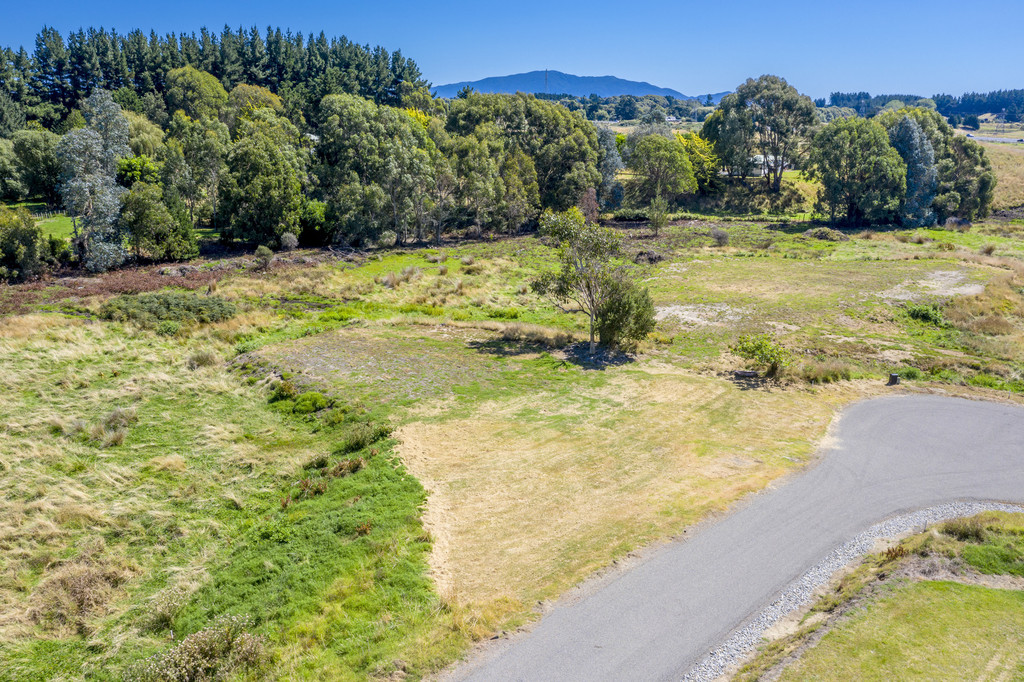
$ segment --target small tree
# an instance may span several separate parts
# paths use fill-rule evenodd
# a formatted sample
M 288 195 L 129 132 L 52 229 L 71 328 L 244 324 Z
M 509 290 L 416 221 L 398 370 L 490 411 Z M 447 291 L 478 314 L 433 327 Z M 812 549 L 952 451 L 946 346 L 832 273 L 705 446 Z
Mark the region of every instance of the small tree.
M 642 297 L 650 298 L 645 291 L 639 293 L 625 266 L 612 260 L 620 253 L 619 238 L 613 231 L 587 222 L 579 208 L 573 207 L 562 213 L 545 212 L 540 218 L 541 234 L 558 241 L 561 266 L 558 272 L 546 274 L 533 282 L 534 291 L 551 296 L 560 308 L 562 304 L 575 303 L 589 316 L 590 354 L 595 353 L 597 342 L 596 335 L 600 328 L 605 328 L 601 343 L 613 344 L 619 338 L 628 337 L 637 340 L 647 335 L 653 324 L 653 305 L 648 306 Z
M 668 224 L 668 203 L 659 191 L 651 202 L 649 208 L 649 222 L 655 238 L 659 236 L 660 229 L 664 227 Z

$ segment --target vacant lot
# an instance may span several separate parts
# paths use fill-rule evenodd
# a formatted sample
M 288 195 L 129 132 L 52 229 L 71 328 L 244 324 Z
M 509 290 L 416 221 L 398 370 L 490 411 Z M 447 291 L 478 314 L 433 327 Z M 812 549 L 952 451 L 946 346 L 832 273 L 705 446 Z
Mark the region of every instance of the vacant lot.
M 805 235 L 806 226 L 732 221 L 679 221 L 653 240 L 642 226 L 622 226 L 628 257 L 642 251 L 658 262 L 637 267 L 657 305 L 657 332 L 632 355 L 610 354 L 592 362 L 580 349 L 585 319 L 531 292 L 529 280 L 555 264 L 554 252 L 532 236 L 366 254 L 293 253 L 264 271 L 239 258 L 165 276 L 156 267 L 0 289 L 0 309 L 30 311 L 0 320 L 0 379 L 4 436 L 0 441 L 0 652 L 14 680 L 78 673 L 115 678 L 149 655 L 162 655 L 223 616 L 248 616 L 248 634 L 261 639 L 272 675 L 303 678 L 419 677 L 449 662 L 473 640 L 532 618 L 534 605 L 643 544 L 671 536 L 808 461 L 841 405 L 882 391 L 889 371 L 904 373 L 906 390 L 934 390 L 1009 398 L 1022 389 L 1021 230 L 1013 222 L 992 222 L 963 233 L 934 230 L 864 232 L 846 240 Z M 130 296 L 116 310 L 142 309 L 134 294 L 164 287 L 236 311 L 217 323 L 108 318 L 105 306 L 115 294 Z M 770 332 L 789 350 L 791 360 L 779 382 L 733 378 L 746 363 L 729 351 L 738 334 Z M 717 247 L 713 227 L 728 231 L 728 244 Z

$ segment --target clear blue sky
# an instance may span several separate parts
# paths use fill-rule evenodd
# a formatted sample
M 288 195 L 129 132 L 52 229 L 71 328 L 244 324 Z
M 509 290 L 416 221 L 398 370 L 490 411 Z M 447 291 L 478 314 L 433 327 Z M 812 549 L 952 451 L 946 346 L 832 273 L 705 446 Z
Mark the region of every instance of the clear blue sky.
M 438 84 L 547 68 L 583 75 L 610 75 L 646 81 L 693 95 L 732 89 L 747 77 L 771 72 L 783 76 L 803 92 L 818 98 L 834 90 L 929 94 L 1024 87 L 1024 0 L 991 0 L 976 4 L 950 0 L 711 0 L 666 2 L 608 1 L 433 2 L 349 1 L 316 3 L 297 0 L 134 2 L 9 0 L 0 14 L 0 44 L 31 48 L 35 33 L 46 23 L 63 31 L 96 25 L 123 31 L 137 28 L 190 33 L 202 26 L 273 26 L 345 36 L 357 42 L 399 49 L 418 63 L 426 78 Z

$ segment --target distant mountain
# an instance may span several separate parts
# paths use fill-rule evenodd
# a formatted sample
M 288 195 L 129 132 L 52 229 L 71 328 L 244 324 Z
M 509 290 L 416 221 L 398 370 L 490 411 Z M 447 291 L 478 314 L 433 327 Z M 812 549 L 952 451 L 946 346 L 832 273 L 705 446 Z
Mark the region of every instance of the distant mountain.
M 475 81 L 455 83 L 437 86 L 433 90 L 436 97 L 454 98 L 460 90 L 467 86 L 480 93 L 514 93 L 518 92 L 537 93 L 566 94 L 583 97 L 593 94 L 603 97 L 609 97 L 623 95 L 654 95 L 669 96 L 679 99 L 704 99 L 705 95 L 689 96 L 672 89 L 658 87 L 646 82 L 631 81 L 611 76 L 580 76 L 551 70 L 547 71 L 536 71 L 499 77 L 491 77 Z M 711 94 L 713 101 L 717 103 L 727 92 Z

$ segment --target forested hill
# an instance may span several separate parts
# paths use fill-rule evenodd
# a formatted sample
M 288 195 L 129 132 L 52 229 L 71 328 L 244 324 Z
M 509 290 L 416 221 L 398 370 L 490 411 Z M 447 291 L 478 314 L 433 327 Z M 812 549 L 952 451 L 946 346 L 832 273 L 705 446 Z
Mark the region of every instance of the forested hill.
M 0 47 L 0 92 L 7 92 L 30 120 L 38 120 L 44 127 L 54 128 L 94 89 L 101 88 L 115 92 L 122 88 L 134 91 L 146 103 L 149 118 L 159 120 L 168 71 L 188 65 L 213 75 L 227 91 L 240 83 L 265 87 L 280 96 L 289 112 L 301 112 L 331 93 L 358 94 L 379 104 L 400 105 L 405 96 L 427 86 L 416 64 L 397 51 L 355 44 L 345 38 L 328 38 L 323 32 L 314 36 L 268 28 L 264 34 L 255 28 L 234 30 L 226 26 L 220 33 L 204 28 L 197 33 L 161 35 L 134 30 L 126 34 L 91 28 L 63 35 L 55 29 L 44 27 L 36 37 L 33 49 Z
M 517 92 L 534 93 L 557 93 L 583 97 L 595 94 L 601 97 L 609 97 L 625 95 L 643 96 L 648 95 L 657 95 L 679 99 L 698 99 L 698 97 L 685 95 L 673 89 L 658 87 L 646 82 L 640 82 L 623 79 L 612 76 L 579 76 L 558 71 L 548 70 L 531 72 L 438 86 L 432 90 L 439 97 L 451 98 L 457 96 L 458 92 L 467 86 L 478 92 L 485 93 L 501 93 L 512 94 Z M 716 102 L 727 92 L 712 96 Z

